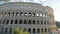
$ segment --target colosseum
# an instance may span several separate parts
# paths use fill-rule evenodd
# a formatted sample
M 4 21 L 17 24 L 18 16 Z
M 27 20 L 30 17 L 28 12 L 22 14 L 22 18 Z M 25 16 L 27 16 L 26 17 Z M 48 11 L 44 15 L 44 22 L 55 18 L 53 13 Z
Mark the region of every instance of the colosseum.
M 14 28 L 14 27 L 18 27 L 21 28 L 22 31 L 24 31 L 24 30 L 30 33 L 31 34 L 50 34 L 51 32 L 56 30 L 56 26 L 54 18 L 54 14 L 53 9 L 47 6 L 43 6 L 42 4 L 33 3 L 25 2 L 11 2 L 13 3 L 9 3 L 1 4 L 0 7 L 0 34 L 13 34 L 14 30 L 13 32 Z

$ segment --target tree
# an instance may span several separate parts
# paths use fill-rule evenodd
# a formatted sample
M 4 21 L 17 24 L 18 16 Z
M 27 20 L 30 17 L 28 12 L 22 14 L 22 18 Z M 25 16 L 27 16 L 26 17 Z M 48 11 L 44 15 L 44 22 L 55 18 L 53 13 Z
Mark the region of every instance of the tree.
M 21 29 L 17 28 L 14 28 L 14 33 L 12 34 L 31 34 L 27 32 L 25 31 L 24 33 Z
M 56 21 L 57 28 L 60 28 L 60 22 L 58 21 Z
M 10 0 L 0 0 L 1 1 L 8 2 Z
M 25 32 L 22 33 L 24 34 L 31 34 L 25 31 Z

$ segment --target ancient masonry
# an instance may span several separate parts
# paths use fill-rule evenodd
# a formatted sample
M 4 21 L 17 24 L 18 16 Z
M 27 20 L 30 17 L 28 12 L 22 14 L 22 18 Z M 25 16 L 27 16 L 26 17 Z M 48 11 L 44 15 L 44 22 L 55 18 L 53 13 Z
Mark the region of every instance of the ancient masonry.
M 56 31 L 56 27 L 54 18 L 54 14 L 53 9 L 47 6 L 43 6 L 42 4 L 33 3 L 23 2 L 11 2 L 13 3 L 9 3 L 1 4 L 0 7 L 0 34 L 2 33 L 5 34 L 5 33 L 8 34 L 13 34 L 14 30 L 13 32 L 14 28 L 15 27 L 19 27 L 22 31 L 26 31 L 32 34 L 44 34 L 42 33 L 47 34 L 49 34 L 54 31 Z

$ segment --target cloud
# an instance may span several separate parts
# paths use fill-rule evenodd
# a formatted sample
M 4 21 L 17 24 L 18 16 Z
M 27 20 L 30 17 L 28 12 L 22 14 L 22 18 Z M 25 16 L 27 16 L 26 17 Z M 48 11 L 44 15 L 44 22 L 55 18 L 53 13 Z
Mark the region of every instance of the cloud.
M 44 0 L 42 1 L 46 1 L 48 0 Z
M 25 3 L 27 0 L 24 0 Z
M 24 2 L 26 0 L 9 0 L 12 2 Z
M 43 2 L 48 1 L 46 0 L 40 0 Z
M 11 2 L 29 2 L 40 3 L 45 1 L 47 0 L 11 0 Z
M 40 3 L 40 1 L 38 0 L 33 1 L 36 3 Z
M 10 0 L 10 2 L 17 2 L 14 0 Z

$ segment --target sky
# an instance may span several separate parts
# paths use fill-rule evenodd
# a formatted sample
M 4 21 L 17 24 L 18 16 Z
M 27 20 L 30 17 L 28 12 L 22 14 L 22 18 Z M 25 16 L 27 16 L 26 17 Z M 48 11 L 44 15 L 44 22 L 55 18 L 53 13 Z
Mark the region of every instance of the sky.
M 54 17 L 56 21 L 60 21 L 60 0 L 50 0 L 46 1 L 47 2 L 43 5 L 47 5 L 53 8 L 54 10 L 54 16 L 56 17 Z
M 54 17 L 56 21 L 60 21 L 60 0 L 11 0 L 8 2 L 32 2 L 42 4 L 45 6 L 49 6 L 54 9 Z M 0 2 L 0 4 L 3 3 L 5 2 Z
M 56 17 L 54 17 L 56 21 L 60 21 L 60 0 L 47 0 L 44 5 L 47 5 L 53 8 L 54 10 L 54 16 Z

